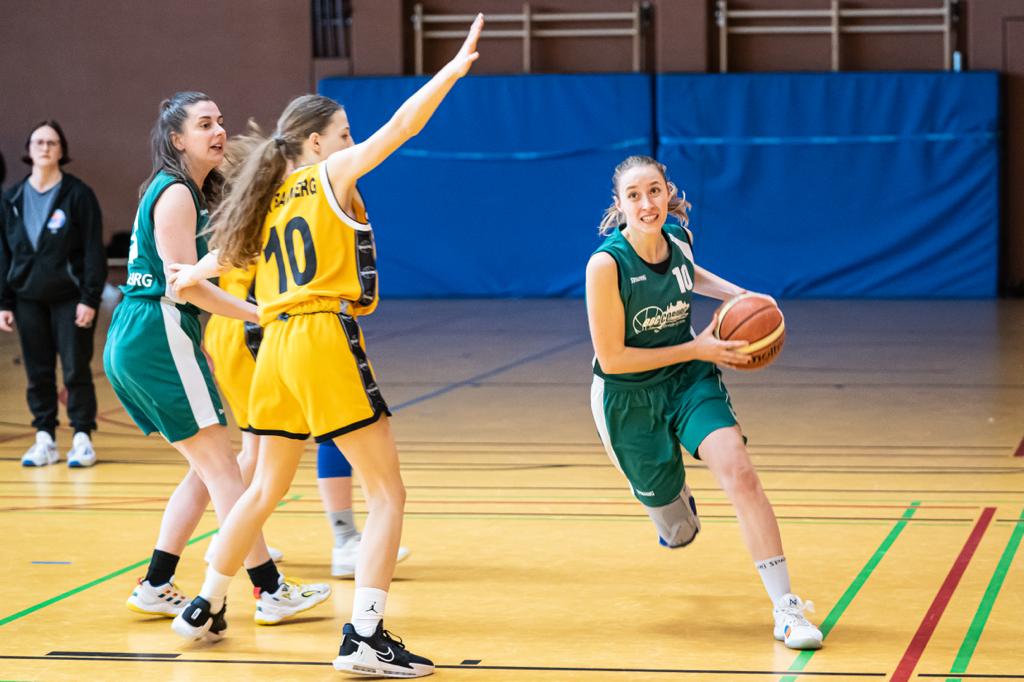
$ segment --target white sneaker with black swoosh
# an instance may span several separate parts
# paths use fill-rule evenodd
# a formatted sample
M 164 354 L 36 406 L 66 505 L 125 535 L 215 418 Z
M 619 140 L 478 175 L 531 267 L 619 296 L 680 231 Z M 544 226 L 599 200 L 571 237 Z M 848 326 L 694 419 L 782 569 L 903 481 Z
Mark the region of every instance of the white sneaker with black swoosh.
M 287 619 L 312 608 L 326 600 L 331 595 L 331 587 L 327 584 L 303 584 L 291 579 L 282 577 L 277 591 L 270 593 L 254 588 L 254 594 L 257 599 L 257 605 L 254 617 L 255 622 L 260 625 L 275 625 Z
M 336 670 L 359 674 L 395 678 L 410 678 L 427 676 L 434 672 L 433 661 L 409 652 L 402 641 L 384 629 L 381 621 L 373 635 L 366 637 L 359 635 L 351 623 L 346 623 L 343 628 L 343 636 L 338 655 L 332 664 Z

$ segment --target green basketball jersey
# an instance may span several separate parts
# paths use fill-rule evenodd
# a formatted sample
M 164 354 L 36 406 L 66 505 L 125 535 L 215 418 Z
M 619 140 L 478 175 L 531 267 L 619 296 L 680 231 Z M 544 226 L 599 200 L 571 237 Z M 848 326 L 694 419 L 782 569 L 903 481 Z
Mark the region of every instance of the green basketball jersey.
M 120 288 L 127 297 L 159 299 L 167 296 L 164 264 L 157 250 L 154 231 L 154 208 L 159 198 L 167 188 L 181 180 L 162 170 L 154 178 L 147 188 L 139 203 L 131 236 L 129 253 L 127 283 Z M 197 214 L 196 233 L 197 258 L 202 258 L 208 251 L 205 237 L 198 236 L 208 223 L 208 212 L 202 205 L 194 187 L 187 184 L 194 200 Z M 179 304 L 179 308 L 194 315 L 198 315 L 199 309 L 190 304 Z
M 618 267 L 619 290 L 625 313 L 625 345 L 629 347 L 652 348 L 676 345 L 691 341 L 694 337 L 691 321 L 691 305 L 693 296 L 694 268 L 691 233 L 680 225 L 666 224 L 663 228 L 663 234 L 669 246 L 670 257 L 669 268 L 661 275 L 640 258 L 619 229 L 610 234 L 595 253 L 606 252 L 614 258 Z M 617 374 L 606 374 L 595 357 L 594 372 L 605 380 L 609 386 L 637 387 L 655 384 L 683 370 L 687 362 L 647 371 Z

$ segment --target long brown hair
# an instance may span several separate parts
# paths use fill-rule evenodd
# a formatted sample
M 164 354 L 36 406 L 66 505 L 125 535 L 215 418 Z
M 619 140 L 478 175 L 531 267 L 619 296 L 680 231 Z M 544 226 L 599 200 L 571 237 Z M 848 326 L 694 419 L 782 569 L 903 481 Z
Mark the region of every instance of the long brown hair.
M 274 133 L 267 138 L 251 121 L 247 133 L 232 139 L 228 147 L 232 152 L 229 161 L 229 193 L 211 217 L 210 228 L 211 233 L 210 246 L 219 250 L 219 261 L 237 267 L 244 267 L 250 264 L 259 256 L 262 246 L 261 239 L 264 220 L 289 161 L 296 161 L 303 154 L 303 143 L 314 132 L 321 133 L 327 128 L 333 115 L 342 108 L 336 101 L 319 95 L 303 95 L 292 100 L 279 118 Z
M 191 178 L 185 165 L 184 154 L 175 147 L 171 138 L 172 133 L 182 133 L 189 114 L 188 108 L 199 102 L 212 101 L 210 97 L 200 92 L 188 91 L 175 93 L 172 97 L 161 102 L 158 118 L 151 132 L 152 168 L 150 175 L 140 186 L 139 193 L 141 198 L 155 177 L 163 170 L 200 194 L 208 207 L 216 206 L 221 197 L 224 181 L 222 174 L 215 168 L 205 178 L 202 188 L 197 188 Z
M 652 166 L 658 169 L 667 186 L 670 196 L 668 206 L 668 213 L 677 217 L 682 227 L 688 227 L 688 211 L 691 207 L 690 203 L 686 201 L 685 192 L 680 191 L 675 184 L 668 179 L 666 166 L 650 156 L 640 155 L 634 155 L 628 157 L 617 165 L 614 171 L 612 181 L 612 194 L 613 202 L 605 211 L 599 226 L 599 234 L 604 235 L 609 234 L 620 225 L 625 222 L 625 215 L 617 208 L 614 200 L 618 195 L 620 178 L 627 171 L 635 167 L 646 166 Z

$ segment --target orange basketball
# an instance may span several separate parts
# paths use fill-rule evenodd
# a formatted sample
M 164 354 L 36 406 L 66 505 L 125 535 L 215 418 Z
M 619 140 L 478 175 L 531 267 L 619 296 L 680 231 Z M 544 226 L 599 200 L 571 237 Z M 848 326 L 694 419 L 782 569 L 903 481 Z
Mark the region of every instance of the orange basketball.
M 715 337 L 724 340 L 744 340 L 749 344 L 736 350 L 738 352 L 751 355 L 752 360 L 749 364 L 737 367 L 738 369 L 751 370 L 763 368 L 775 360 L 782 348 L 785 340 L 785 327 L 784 318 L 780 309 L 770 298 L 757 294 L 745 293 L 724 302 L 717 310 L 717 324 L 714 331 Z

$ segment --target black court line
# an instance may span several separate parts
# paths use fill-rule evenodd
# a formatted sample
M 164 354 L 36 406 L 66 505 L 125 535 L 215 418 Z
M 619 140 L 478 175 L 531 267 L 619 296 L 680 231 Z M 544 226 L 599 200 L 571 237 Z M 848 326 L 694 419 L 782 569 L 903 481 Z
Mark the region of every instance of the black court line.
M 576 667 L 518 666 L 488 666 L 476 664 L 441 664 L 434 667 L 438 669 L 526 671 L 559 672 L 601 672 L 624 673 L 681 674 L 714 675 L 791 675 L 805 677 L 835 677 L 839 676 L 854 677 L 885 677 L 887 673 L 875 672 L 805 672 L 796 672 L 765 670 L 739 670 L 689 669 Z M 0 659 L 13 660 L 38 660 L 115 661 L 189 663 L 206 663 L 248 665 L 285 665 L 332 666 L 332 662 L 312 661 L 220 659 L 189 659 L 160 657 L 142 658 L 145 654 L 131 655 L 112 653 L 99 655 L 89 652 L 64 652 L 70 655 L 56 656 L 54 652 L 46 656 L 32 656 L 0 655 Z
M 182 654 L 153 653 L 86 652 L 76 651 L 52 651 L 47 654 L 48 657 L 67 657 L 71 656 L 99 658 L 141 658 L 164 659 L 177 659 Z

